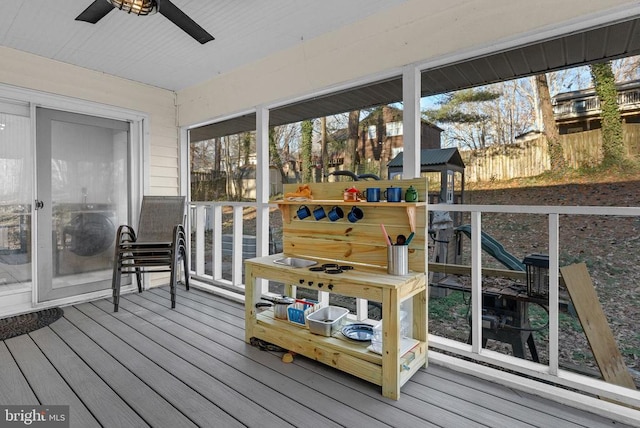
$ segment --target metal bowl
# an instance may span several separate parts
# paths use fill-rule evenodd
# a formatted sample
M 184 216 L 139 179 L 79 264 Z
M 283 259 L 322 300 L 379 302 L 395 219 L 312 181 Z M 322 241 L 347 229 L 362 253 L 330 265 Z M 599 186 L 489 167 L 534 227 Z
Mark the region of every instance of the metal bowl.
M 290 257 L 283 258 L 274 260 L 274 263 L 277 264 L 293 267 L 307 267 L 312 266 L 317 264 L 317 262 L 310 260 L 300 258 Z

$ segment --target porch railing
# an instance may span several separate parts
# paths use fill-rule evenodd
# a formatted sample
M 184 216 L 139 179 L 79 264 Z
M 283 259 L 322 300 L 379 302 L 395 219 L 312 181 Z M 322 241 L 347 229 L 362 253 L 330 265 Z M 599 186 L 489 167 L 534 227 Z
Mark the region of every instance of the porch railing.
M 464 342 L 430 334 L 430 347 L 514 371 L 523 375 L 562 385 L 640 408 L 640 392 L 610 384 L 596 378 L 582 375 L 561 368 L 559 335 L 560 305 L 559 285 L 560 281 L 561 238 L 560 229 L 563 220 L 569 216 L 586 216 L 597 219 L 594 223 L 606 218 L 631 220 L 629 235 L 635 242 L 640 229 L 640 207 L 531 206 L 479 205 L 458 205 L 438 204 L 429 206 L 430 211 L 449 211 L 454 217 L 462 216 L 471 222 L 470 259 L 471 272 L 470 329 L 471 344 Z M 544 216 L 548 235 L 547 251 L 549 256 L 549 273 L 547 362 L 543 364 L 482 348 L 483 268 L 488 268 L 483 261 L 483 252 L 481 242 L 483 215 L 513 215 Z M 243 245 L 243 209 L 259 207 L 256 203 L 218 202 L 191 202 L 192 277 L 201 281 L 213 290 L 226 293 L 236 293 L 241 299 L 244 292 L 243 265 L 243 249 L 246 257 L 246 245 Z M 232 225 L 224 227 L 232 232 L 232 244 L 230 254 L 223 254 L 223 208 L 227 211 L 231 210 Z M 357 304 L 356 309 L 358 319 L 366 319 L 367 304 Z M 629 253 L 629 263 L 635 263 L 637 251 Z M 282 248 L 270 247 L 271 252 L 278 252 Z M 513 232 L 516 236 L 520 232 L 515 225 Z M 617 278 L 623 288 L 624 278 Z M 638 287 L 637 283 L 628 286 Z

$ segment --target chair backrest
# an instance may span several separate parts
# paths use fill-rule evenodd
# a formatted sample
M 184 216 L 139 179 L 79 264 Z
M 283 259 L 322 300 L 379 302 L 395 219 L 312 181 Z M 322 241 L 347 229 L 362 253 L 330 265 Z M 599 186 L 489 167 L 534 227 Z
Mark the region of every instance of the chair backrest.
M 173 238 L 173 230 L 176 225 L 183 224 L 186 200 L 185 196 L 143 196 L 137 235 L 137 242 L 171 242 Z

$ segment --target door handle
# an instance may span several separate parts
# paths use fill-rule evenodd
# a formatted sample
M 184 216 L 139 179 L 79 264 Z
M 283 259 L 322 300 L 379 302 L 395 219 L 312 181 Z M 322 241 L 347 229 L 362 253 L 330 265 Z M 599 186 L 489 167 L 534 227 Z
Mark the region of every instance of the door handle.
M 44 202 L 40 200 L 35 200 L 35 208 L 36 210 L 41 209 L 44 207 Z

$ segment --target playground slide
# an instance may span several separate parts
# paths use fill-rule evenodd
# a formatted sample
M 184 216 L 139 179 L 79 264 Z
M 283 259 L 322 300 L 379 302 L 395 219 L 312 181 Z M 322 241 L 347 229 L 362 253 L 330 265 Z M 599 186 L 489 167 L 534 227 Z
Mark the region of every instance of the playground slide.
M 525 271 L 525 265 L 513 255 L 506 251 L 502 245 L 490 235 L 484 232 L 481 232 L 481 246 L 484 251 L 492 256 L 502 264 L 511 270 L 520 271 Z M 471 225 L 463 225 L 456 228 L 455 231 L 463 232 L 467 237 L 471 238 Z

